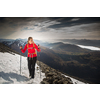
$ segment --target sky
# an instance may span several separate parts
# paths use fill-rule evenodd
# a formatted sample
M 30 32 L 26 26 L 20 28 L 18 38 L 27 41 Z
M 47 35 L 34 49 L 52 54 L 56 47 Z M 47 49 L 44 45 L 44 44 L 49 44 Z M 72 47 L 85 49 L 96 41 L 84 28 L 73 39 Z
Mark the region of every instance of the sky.
M 93 39 L 100 40 L 100 17 L 0 17 L 0 38 L 7 39 L 16 39 L 20 38 L 24 39 L 29 37 L 29 36 L 33 37 L 33 39 L 43 40 L 56 39 Z

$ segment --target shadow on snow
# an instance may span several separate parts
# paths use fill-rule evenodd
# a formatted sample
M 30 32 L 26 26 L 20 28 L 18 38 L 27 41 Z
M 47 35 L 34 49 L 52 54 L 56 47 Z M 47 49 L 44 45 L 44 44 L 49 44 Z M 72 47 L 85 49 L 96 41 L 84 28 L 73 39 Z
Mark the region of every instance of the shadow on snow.
M 9 72 L 11 73 L 4 73 L 3 71 L 1 72 L 0 73 L 0 77 L 1 77 L 5 80 L 10 81 L 8 82 L 4 82 L 1 84 L 7 84 L 14 83 L 14 81 L 9 78 L 11 78 L 15 79 L 19 82 L 24 81 L 28 81 L 30 79 L 26 77 L 15 73 Z

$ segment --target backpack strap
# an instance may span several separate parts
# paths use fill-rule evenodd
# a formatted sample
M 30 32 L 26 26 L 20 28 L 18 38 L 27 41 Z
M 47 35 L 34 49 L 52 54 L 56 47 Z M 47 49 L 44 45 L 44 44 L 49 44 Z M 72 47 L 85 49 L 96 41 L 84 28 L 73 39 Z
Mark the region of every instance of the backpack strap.
M 28 48 L 28 42 L 27 44 L 27 50 Z
M 35 48 L 34 42 L 33 44 L 33 48 Z
M 33 41 L 33 47 L 35 50 L 35 54 L 37 54 L 36 49 Z

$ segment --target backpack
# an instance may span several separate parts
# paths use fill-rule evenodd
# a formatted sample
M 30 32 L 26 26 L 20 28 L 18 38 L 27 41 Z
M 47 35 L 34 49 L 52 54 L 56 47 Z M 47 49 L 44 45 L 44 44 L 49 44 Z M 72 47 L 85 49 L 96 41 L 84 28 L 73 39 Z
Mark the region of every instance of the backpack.
M 33 48 L 35 49 L 35 53 L 32 54 L 37 54 L 36 49 L 34 43 L 33 44 Z M 29 47 L 27 42 L 27 44 L 27 50 Z M 29 52 L 28 54 L 30 54 Z

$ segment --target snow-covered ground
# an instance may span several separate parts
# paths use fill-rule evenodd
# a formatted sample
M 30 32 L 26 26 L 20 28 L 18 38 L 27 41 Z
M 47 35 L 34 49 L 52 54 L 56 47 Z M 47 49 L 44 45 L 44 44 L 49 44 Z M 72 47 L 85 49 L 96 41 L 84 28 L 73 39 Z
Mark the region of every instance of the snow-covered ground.
M 4 53 L 0 52 L 0 84 L 24 84 L 33 82 L 31 81 L 30 80 L 28 77 L 29 75 L 28 66 L 27 57 L 25 57 L 21 56 L 21 75 L 20 72 L 20 55 L 17 54 L 13 55 L 9 53 Z M 45 73 L 42 73 L 41 71 L 41 80 L 40 79 L 40 74 L 38 69 L 36 68 L 39 67 L 36 62 L 35 69 L 35 76 L 33 85 L 34 84 L 39 84 L 40 82 L 41 81 L 42 81 L 44 77 L 45 79 Z
M 35 69 L 35 75 L 34 82 L 31 81 L 33 80 L 30 80 L 28 76 L 29 76 L 28 66 L 27 57 L 25 57 L 21 56 L 21 75 L 20 72 L 20 55 L 17 54 L 13 55 L 9 53 L 4 53 L 0 52 L 0 84 L 32 84 L 30 83 L 36 84 L 40 84 L 40 83 L 43 79 L 44 77 L 45 79 L 45 73 L 42 73 L 41 71 L 41 81 L 40 78 L 40 71 L 39 69 L 38 71 L 39 67 L 37 64 L 36 62 Z M 70 77 L 73 82 L 75 84 L 84 84 L 86 83 L 82 82 Z M 69 77 L 70 76 L 67 76 L 63 74 L 65 77 Z M 38 70 L 37 68 L 38 66 Z
M 72 80 L 73 84 L 87 84 L 89 83 L 85 83 L 78 80 L 66 75 L 62 74 L 63 75 L 66 77 L 68 77 Z

